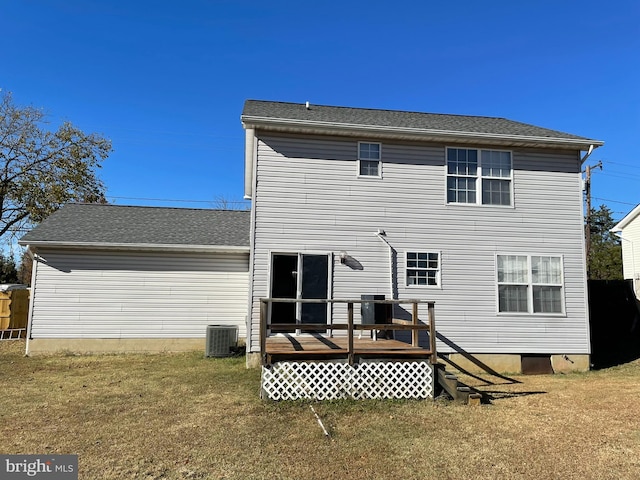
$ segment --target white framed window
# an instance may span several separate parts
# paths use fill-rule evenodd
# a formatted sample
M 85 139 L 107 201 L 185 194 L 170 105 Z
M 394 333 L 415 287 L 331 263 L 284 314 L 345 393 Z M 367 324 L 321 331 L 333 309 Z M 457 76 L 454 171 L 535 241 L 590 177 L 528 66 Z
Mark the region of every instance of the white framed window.
M 374 177 L 381 178 L 381 143 L 358 142 L 358 176 L 363 177 Z
M 440 286 L 440 252 L 406 252 L 406 286 Z
M 563 268 L 561 256 L 513 255 L 497 255 L 496 262 L 498 293 L 498 312 L 505 313 L 554 314 L 564 314 L 563 289 Z
M 447 167 L 447 204 L 472 204 L 512 206 L 512 156 L 510 151 L 446 147 Z

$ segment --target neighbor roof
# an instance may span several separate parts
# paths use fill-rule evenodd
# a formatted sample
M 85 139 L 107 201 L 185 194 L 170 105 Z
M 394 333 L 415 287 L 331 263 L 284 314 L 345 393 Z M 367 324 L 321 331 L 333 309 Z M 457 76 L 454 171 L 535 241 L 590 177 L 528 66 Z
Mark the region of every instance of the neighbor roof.
M 246 211 L 128 206 L 90 204 L 68 204 L 50 216 L 20 239 L 20 244 L 34 246 L 102 247 L 109 248 L 151 248 L 221 250 L 249 251 L 250 212 Z
M 640 204 L 639 204 L 613 227 L 609 230 L 612 232 L 621 232 L 625 228 L 636 218 L 640 215 Z
M 295 131 L 313 133 L 342 133 L 361 134 L 365 132 L 410 137 L 420 137 L 432 140 L 441 140 L 500 141 L 506 144 L 528 144 L 538 146 L 542 145 L 588 149 L 591 144 L 595 147 L 603 145 L 601 141 L 501 118 L 492 117 L 441 114 L 315 105 L 311 104 L 307 109 L 306 104 L 253 100 L 246 100 L 241 118 L 244 126 L 284 131 Z

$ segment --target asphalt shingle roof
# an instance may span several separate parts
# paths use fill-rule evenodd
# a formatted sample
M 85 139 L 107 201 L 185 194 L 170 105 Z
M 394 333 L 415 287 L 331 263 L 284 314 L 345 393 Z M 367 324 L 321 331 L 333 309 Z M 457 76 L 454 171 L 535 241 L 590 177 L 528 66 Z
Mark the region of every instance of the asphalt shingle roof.
M 243 122 L 252 118 L 264 118 L 272 120 L 293 120 L 305 122 L 316 122 L 331 123 L 336 125 L 369 126 L 418 129 L 465 133 L 473 133 L 530 137 L 544 137 L 562 139 L 590 140 L 587 138 L 498 117 L 473 116 L 370 109 L 316 105 L 312 104 L 308 110 L 304 104 L 255 100 L 246 100 L 242 116 Z
M 200 246 L 222 246 L 249 247 L 250 212 L 246 211 L 177 208 L 127 206 L 88 204 L 68 204 L 50 216 L 21 239 L 20 244 L 26 244 L 40 242 L 63 243 L 85 243 L 108 244 Z

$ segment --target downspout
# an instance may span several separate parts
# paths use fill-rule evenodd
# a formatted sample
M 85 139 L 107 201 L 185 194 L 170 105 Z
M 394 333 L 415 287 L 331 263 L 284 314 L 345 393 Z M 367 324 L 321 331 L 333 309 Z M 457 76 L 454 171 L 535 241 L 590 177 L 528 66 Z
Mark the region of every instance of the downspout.
M 254 174 L 255 142 L 255 128 L 245 128 L 245 160 L 244 183 L 244 199 L 248 200 L 253 197 L 254 189 L 253 178 Z
M 247 193 L 250 193 L 251 204 L 250 229 L 250 255 L 249 259 L 248 290 L 248 303 L 246 329 L 246 366 L 251 367 L 249 360 L 250 356 L 253 352 L 253 344 L 252 340 L 253 328 L 253 305 L 254 301 L 253 296 L 254 276 L 255 248 L 256 199 L 257 177 L 257 143 L 255 140 L 255 129 L 247 129 L 245 151 L 245 199 Z M 249 175 L 249 183 L 246 182 Z
M 595 145 L 591 144 L 587 152 L 580 162 L 581 166 L 586 161 L 596 148 Z
M 36 282 L 39 259 L 40 257 L 27 246 L 27 253 L 32 259 L 32 267 L 30 287 L 30 291 L 29 304 L 27 328 L 26 335 L 25 356 L 29 356 L 29 351 L 33 318 L 34 302 L 36 290 Z

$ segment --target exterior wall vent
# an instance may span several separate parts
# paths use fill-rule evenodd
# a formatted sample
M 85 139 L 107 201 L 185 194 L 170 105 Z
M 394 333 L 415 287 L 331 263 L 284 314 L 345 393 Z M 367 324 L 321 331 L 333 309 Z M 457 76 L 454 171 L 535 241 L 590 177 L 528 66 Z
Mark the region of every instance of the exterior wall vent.
M 233 355 L 233 349 L 237 346 L 238 336 L 238 326 L 208 325 L 206 332 L 206 338 L 205 357 L 225 357 Z

